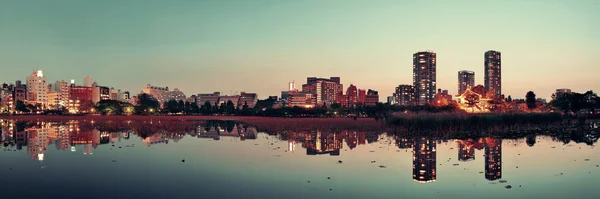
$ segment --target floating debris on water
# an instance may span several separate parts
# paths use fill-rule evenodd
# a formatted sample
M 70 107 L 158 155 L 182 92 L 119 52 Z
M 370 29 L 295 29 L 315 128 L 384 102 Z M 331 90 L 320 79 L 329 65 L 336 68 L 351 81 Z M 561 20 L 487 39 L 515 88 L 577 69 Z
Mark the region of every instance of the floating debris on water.
M 342 160 L 338 160 L 338 163 L 341 164 L 344 162 Z
M 507 181 L 505 180 L 500 180 L 499 183 L 507 183 Z
M 459 164 L 453 164 L 453 166 L 459 166 Z
M 505 186 L 506 189 L 511 189 L 513 187 L 510 185 Z
M 180 160 L 183 162 L 185 162 L 185 159 Z
M 378 167 L 383 168 L 387 168 L 385 165 L 381 165 Z

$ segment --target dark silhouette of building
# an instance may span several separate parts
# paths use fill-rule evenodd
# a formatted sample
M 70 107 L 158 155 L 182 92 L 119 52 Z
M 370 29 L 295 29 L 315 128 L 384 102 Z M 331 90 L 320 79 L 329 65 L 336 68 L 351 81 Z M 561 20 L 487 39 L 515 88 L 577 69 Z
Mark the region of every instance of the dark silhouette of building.
M 490 50 L 490 51 L 485 52 L 484 57 L 485 57 L 484 66 L 485 77 L 484 84 L 486 91 L 493 90 L 496 97 L 500 97 L 502 95 L 501 84 L 501 53 L 497 51 Z
M 373 90 L 369 89 L 367 92 L 365 104 L 363 105 L 368 106 L 374 106 L 379 102 L 379 98 L 378 91 Z
M 413 85 L 415 92 L 416 104 L 422 105 L 433 102 L 436 90 L 436 53 L 432 52 L 426 52 L 424 51 L 413 54 Z
M 472 71 L 464 70 L 462 70 L 458 72 L 458 93 L 459 95 L 463 93 L 468 89 L 470 89 L 474 87 L 475 85 L 475 73 Z
M 413 147 L 413 180 L 422 183 L 434 182 L 436 179 L 436 144 L 434 140 L 424 137 L 415 139 Z

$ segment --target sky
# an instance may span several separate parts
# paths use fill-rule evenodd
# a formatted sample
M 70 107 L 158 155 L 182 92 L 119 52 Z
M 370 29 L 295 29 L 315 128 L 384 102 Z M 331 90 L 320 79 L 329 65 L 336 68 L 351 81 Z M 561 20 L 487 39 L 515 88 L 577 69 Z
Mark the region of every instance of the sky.
M 502 53 L 502 93 L 523 99 L 527 91 L 532 90 L 540 97 L 549 99 L 552 92 L 558 88 L 570 88 L 577 92 L 600 89 L 600 67 L 594 57 L 600 55 L 600 1 L 594 0 L 559 1 L 555 0 L 496 0 L 492 1 L 442 0 L 417 1 L 389 0 L 192 0 L 105 0 L 101 1 L 81 0 L 0 0 L 0 82 L 12 82 L 25 79 L 34 69 L 42 69 L 49 82 L 75 79 L 78 84 L 83 84 L 83 76 L 90 75 L 98 84 L 138 93 L 148 84 L 178 88 L 188 95 L 218 91 L 228 95 L 243 91 L 258 93 L 260 98 L 279 94 L 288 87 L 288 82 L 295 81 L 297 87 L 306 82 L 307 76 L 324 77 L 339 76 L 346 89 L 351 83 L 360 88 L 378 90 L 382 102 L 400 84 L 412 84 L 412 53 L 425 50 L 437 52 L 437 86 L 454 94 L 458 91 L 457 74 L 459 70 L 474 70 L 476 84 L 483 84 L 484 51 L 497 50 Z

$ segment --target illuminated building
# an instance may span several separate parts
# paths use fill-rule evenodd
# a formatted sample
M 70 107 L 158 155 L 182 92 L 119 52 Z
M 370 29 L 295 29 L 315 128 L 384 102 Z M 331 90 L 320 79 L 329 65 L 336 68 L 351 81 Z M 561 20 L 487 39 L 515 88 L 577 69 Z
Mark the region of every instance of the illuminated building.
M 472 88 L 475 86 L 475 74 L 473 71 L 463 70 L 462 70 L 458 72 L 458 93 L 462 93 L 467 90 L 465 89 Z
M 296 106 L 304 108 L 312 108 L 316 106 L 317 104 L 317 94 L 310 92 L 291 92 L 293 93 L 289 93 L 288 100 L 288 107 L 292 107 Z
M 408 149 L 413 148 L 415 141 L 414 143 L 414 139 L 404 138 L 397 137 L 396 140 L 396 145 L 397 145 L 399 149 Z
M 470 89 L 469 88 L 461 94 L 457 95 L 456 101 L 460 109 L 473 113 L 484 113 L 489 112 L 490 104 L 488 103 L 494 95 L 493 90 L 487 93 L 481 84 Z
M 156 134 L 146 137 L 143 141 L 148 147 L 155 144 L 168 144 L 169 138 L 166 137 L 166 134 L 162 134 L 158 133 L 159 134 Z
M 427 52 L 424 51 L 413 54 L 413 87 L 415 91 L 415 103 L 418 105 L 422 105 L 433 102 L 436 89 L 436 53 L 432 52 Z
M 94 82 L 92 89 L 92 102 L 95 104 L 103 100 L 109 100 L 110 98 L 110 89 L 107 87 L 101 86 L 97 86 Z
M 337 102 L 337 98 L 342 91 L 343 86 L 340 82 L 340 77 L 332 77 L 329 79 L 324 78 L 308 77 L 307 80 L 307 84 L 302 85 L 302 92 L 312 92 L 316 93 L 317 101 L 317 105 L 329 105 Z
M 414 180 L 420 183 L 435 182 L 436 180 L 436 142 L 430 139 L 422 137 L 422 138 L 416 138 L 413 147 L 413 180 Z
M 48 105 L 49 109 L 56 109 L 60 107 L 62 103 L 61 98 L 61 93 L 57 92 L 49 92 L 47 93 L 48 99 Z
M 358 98 L 358 94 L 357 87 L 352 84 L 350 84 L 346 91 L 347 101 L 349 106 L 355 106 L 359 103 Z
M 438 89 L 438 91 L 435 96 L 434 101 L 434 105 L 440 107 L 449 105 L 452 101 L 452 96 L 448 94 L 448 90 L 444 90 Z
M 48 92 L 46 81 L 46 77 L 44 77 L 42 70 L 34 70 L 31 75 L 26 77 L 27 81 L 27 98 L 31 103 L 36 104 L 38 103 L 44 105 L 42 106 L 47 105 L 48 101 L 47 91 Z
M 29 154 L 33 156 L 31 157 L 35 160 L 43 161 L 44 159 L 44 155 L 47 149 L 47 144 L 49 143 L 48 136 L 48 128 L 46 127 L 46 123 L 42 122 L 31 128 L 27 129 L 26 129 L 28 137 L 27 149 Z
M 54 85 L 54 91 L 59 93 L 58 100 L 59 100 L 58 105 L 59 106 L 66 106 L 67 103 L 70 98 L 70 93 L 69 86 L 68 82 L 63 80 L 64 81 L 56 81 Z
M 307 155 L 317 155 L 328 154 L 331 156 L 340 156 L 340 150 L 343 145 L 343 138 L 336 133 L 322 133 L 318 130 L 316 134 L 311 134 L 312 138 L 306 142 L 305 141 L 305 146 L 307 150 Z
M 379 102 L 379 98 L 378 91 L 373 90 L 369 89 L 366 96 L 365 101 L 365 106 L 374 106 Z
M 501 52 L 491 50 L 484 53 L 484 68 L 485 76 L 484 85 L 487 92 L 493 90 L 496 97 L 501 97 L 502 93 L 501 86 Z
M 501 179 L 502 175 L 502 166 L 501 168 L 502 162 L 502 140 L 495 138 L 485 138 L 485 178 L 491 181 Z
M 415 104 L 414 87 L 411 85 L 398 85 L 400 86 L 396 87 L 394 95 L 396 99 L 398 105 L 403 106 L 411 106 Z
M 79 108 L 81 103 L 81 101 L 77 99 L 70 99 L 67 104 L 67 106 L 66 106 L 70 114 L 76 114 L 80 112 Z
M 338 103 L 343 107 L 347 107 L 349 106 L 348 99 L 347 95 L 340 94 L 338 97 Z
M 119 100 L 120 92 L 121 91 L 113 88 L 110 88 L 109 93 L 109 99 L 112 100 Z

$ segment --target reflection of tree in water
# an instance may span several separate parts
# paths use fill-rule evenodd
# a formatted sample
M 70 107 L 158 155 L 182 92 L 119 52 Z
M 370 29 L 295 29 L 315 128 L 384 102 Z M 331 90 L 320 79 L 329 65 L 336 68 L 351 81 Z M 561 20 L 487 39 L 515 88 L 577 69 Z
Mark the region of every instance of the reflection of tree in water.
M 526 142 L 529 147 L 533 147 L 535 145 L 536 141 L 536 135 L 530 135 L 526 136 Z

